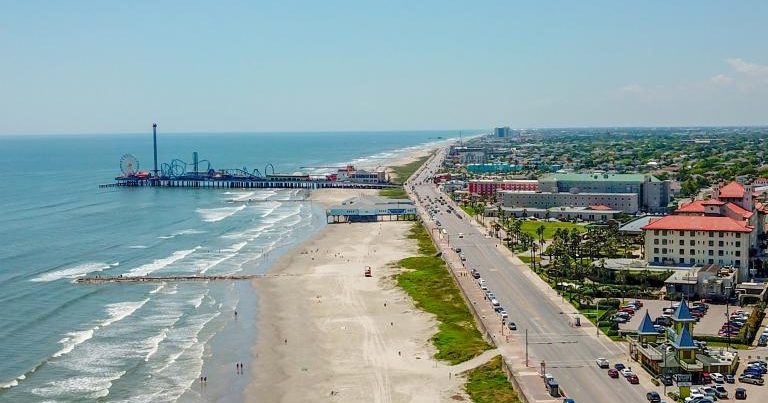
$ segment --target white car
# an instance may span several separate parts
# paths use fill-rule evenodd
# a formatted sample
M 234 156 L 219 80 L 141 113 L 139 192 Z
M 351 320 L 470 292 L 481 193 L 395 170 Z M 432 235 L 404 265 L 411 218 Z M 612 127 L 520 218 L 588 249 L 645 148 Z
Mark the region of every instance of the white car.
M 458 233 L 458 237 L 461 238 L 463 238 L 464 237 L 464 233 Z
M 502 318 L 502 319 L 506 319 L 508 318 L 508 314 L 505 310 L 501 310 L 499 313 Z
M 609 362 L 607 359 L 603 358 L 598 358 L 597 357 L 596 362 L 599 368 L 609 368 L 610 366 Z
M 689 397 L 685 398 L 684 402 L 687 403 L 697 402 L 705 398 L 706 397 L 702 394 L 698 393 L 692 393 Z
M 625 368 L 621 370 L 622 377 L 623 375 L 625 378 L 630 376 L 634 374 L 630 368 Z
M 724 383 L 725 381 L 724 375 L 720 373 L 711 373 L 710 375 L 713 382 L 718 383 Z

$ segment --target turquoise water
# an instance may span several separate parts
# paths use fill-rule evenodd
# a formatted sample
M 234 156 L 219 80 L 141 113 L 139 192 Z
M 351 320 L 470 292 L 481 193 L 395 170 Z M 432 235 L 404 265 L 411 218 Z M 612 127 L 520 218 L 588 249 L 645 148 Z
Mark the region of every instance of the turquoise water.
M 119 172 L 120 155 L 130 152 L 138 157 L 142 169 L 152 169 L 151 134 L 132 135 L 0 137 L 0 335 L 0 401 L 205 401 L 235 396 L 247 377 L 234 377 L 234 361 L 250 362 L 256 299 L 248 282 L 220 283 L 77 285 L 72 280 L 83 275 L 231 273 L 262 273 L 281 251 L 306 238 L 324 224 L 322 211 L 308 203 L 285 202 L 303 196 L 295 190 L 157 189 L 99 189 L 98 184 L 110 182 Z M 458 135 L 454 132 L 393 132 L 389 133 L 159 134 L 159 160 L 164 163 L 176 157 L 190 162 L 193 150 L 212 162 L 213 168 L 262 168 L 271 162 L 277 172 L 293 172 L 304 166 L 335 166 L 348 162 L 373 165 L 407 148 Z M 209 386 L 202 389 L 196 381 L 202 375 L 209 376 Z M 227 201 L 238 198 L 262 201 L 234 204 Z M 240 314 L 236 321 L 233 312 L 236 308 Z

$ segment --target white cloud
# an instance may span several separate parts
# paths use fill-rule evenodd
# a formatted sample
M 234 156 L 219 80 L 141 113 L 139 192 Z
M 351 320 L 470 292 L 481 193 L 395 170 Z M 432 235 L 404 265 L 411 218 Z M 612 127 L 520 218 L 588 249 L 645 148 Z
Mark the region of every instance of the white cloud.
M 740 73 L 756 76 L 768 76 L 768 66 L 748 62 L 740 58 L 733 59 L 727 59 L 726 62 L 736 71 Z
M 732 82 L 733 82 L 733 78 L 724 74 L 719 74 L 710 78 L 710 81 L 715 84 L 722 85 L 728 84 Z
M 645 88 L 638 84 L 629 84 L 620 88 L 621 92 L 638 94 L 643 93 L 645 92 Z

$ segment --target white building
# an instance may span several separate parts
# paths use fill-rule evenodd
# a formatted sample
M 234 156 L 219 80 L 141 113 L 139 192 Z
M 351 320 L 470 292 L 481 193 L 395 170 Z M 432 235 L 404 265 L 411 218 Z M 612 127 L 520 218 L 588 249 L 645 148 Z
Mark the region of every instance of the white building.
M 609 207 L 610 209 L 617 210 L 632 214 L 638 212 L 638 195 L 634 193 L 584 193 L 517 191 L 499 191 L 501 202 L 503 207 L 517 207 L 547 209 L 554 207 L 585 207 L 601 205 Z

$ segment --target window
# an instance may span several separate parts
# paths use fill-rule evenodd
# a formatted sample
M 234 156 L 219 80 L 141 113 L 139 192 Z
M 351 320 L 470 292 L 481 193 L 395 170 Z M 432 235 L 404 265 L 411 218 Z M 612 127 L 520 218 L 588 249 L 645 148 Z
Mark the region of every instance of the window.
M 718 256 L 723 256 L 724 254 L 722 250 L 719 250 L 718 252 Z
M 708 259 L 708 263 L 710 264 L 714 264 L 714 259 L 710 259 L 712 258 Z
M 684 258 L 682 257 L 679 258 L 679 263 L 683 264 L 684 262 Z
M 689 245 L 691 246 L 695 246 L 696 242 L 695 244 L 695 239 L 694 241 L 693 239 L 689 241 Z
M 714 242 L 715 241 L 711 240 L 709 241 L 708 242 L 708 246 L 712 247 L 714 246 Z
M 681 236 L 685 236 L 685 231 L 681 231 L 683 230 L 679 231 L 679 235 Z
M 662 248 L 662 254 L 667 254 L 667 248 Z
M 735 256 L 740 256 L 740 252 L 741 251 L 737 250 L 734 252 Z
M 693 265 L 693 264 L 697 263 L 696 262 L 695 258 L 690 258 L 689 260 L 689 264 Z
M 695 255 L 696 253 L 695 254 L 695 249 L 691 249 L 689 250 L 690 254 L 691 255 Z
M 653 243 L 655 244 L 653 245 L 657 245 L 659 244 L 659 240 L 658 238 L 654 238 Z
M 695 237 L 696 233 L 695 231 L 690 231 L 689 234 L 691 237 Z
M 654 248 L 653 251 L 656 255 L 657 254 L 659 253 L 659 248 Z
M 718 236 L 721 238 L 725 237 L 724 236 L 724 232 L 718 232 Z
M 665 236 L 667 235 L 667 230 L 662 230 L 662 235 Z
M 662 239 L 662 245 L 667 245 L 667 239 Z
M 655 256 L 653 260 L 655 262 L 653 263 L 658 263 L 659 261 L 659 260 L 658 256 Z
M 682 239 L 679 240 L 679 245 L 682 246 L 684 246 L 684 240 Z
M 709 232 L 709 237 L 714 237 L 714 232 L 709 231 L 711 232 Z
M 740 247 L 740 241 L 735 241 L 735 247 Z
M 710 256 L 714 256 L 714 252 L 711 248 L 709 251 L 708 249 L 708 255 Z
M 734 265 L 738 267 L 740 266 L 740 260 L 735 260 Z
M 679 253 L 680 255 L 684 255 L 685 251 L 684 253 L 684 249 L 679 249 Z
M 659 231 L 658 230 L 654 230 L 654 235 L 658 236 L 659 235 Z
M 719 241 L 718 244 L 719 247 L 723 247 L 724 245 L 724 241 Z

